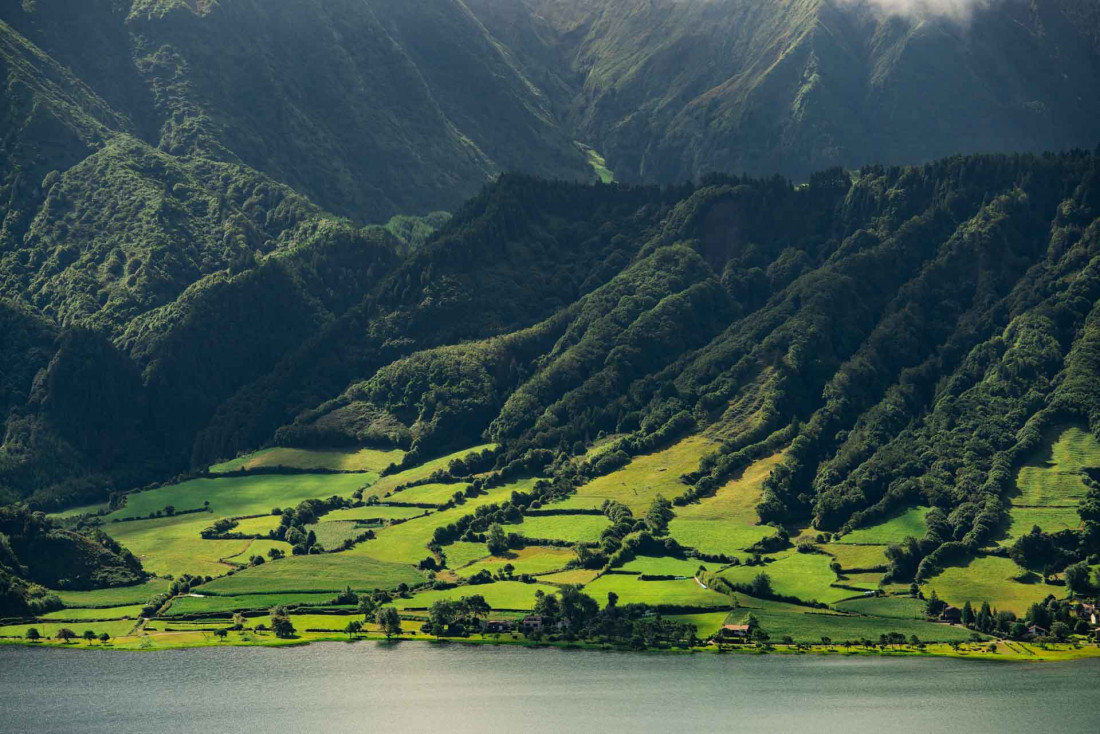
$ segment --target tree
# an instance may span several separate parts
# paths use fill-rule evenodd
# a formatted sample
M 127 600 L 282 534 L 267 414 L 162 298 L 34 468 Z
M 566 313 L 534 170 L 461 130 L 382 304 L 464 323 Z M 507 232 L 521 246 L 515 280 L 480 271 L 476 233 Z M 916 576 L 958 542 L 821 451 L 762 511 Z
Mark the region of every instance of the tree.
M 1053 624 L 1050 631 L 1052 635 L 1059 640 L 1065 640 L 1071 633 L 1071 629 L 1067 623 L 1059 621 Z
M 41 634 L 37 628 L 31 627 L 26 632 L 25 636 L 27 640 L 33 641 L 37 641 L 41 639 Z
M 749 592 L 751 595 L 759 598 L 767 598 L 772 596 L 772 583 L 769 575 L 763 572 L 761 572 L 754 577 L 750 583 Z
M 397 609 L 391 606 L 382 608 L 378 611 L 376 619 L 377 624 L 381 627 L 388 640 L 394 636 L 398 636 L 402 634 L 401 620 Z
M 104 632 L 99 635 L 99 640 L 102 644 L 106 644 L 110 641 L 111 637 L 108 633 Z
M 961 623 L 965 626 L 969 626 L 973 624 L 975 620 L 975 615 L 970 601 L 968 599 L 965 603 L 961 611 Z
M 348 622 L 343 632 L 347 633 L 350 639 L 360 633 L 362 629 L 362 622 L 357 620 L 353 620 Z
M 68 628 L 60 628 L 55 635 L 55 638 L 67 643 L 71 640 L 76 638 L 76 634 L 72 630 Z
M 377 605 L 372 597 L 366 594 L 364 594 L 359 597 L 357 612 L 364 615 L 364 622 L 368 621 L 374 616 L 377 609 Z
M 271 628 L 277 637 L 284 639 L 292 637 L 295 633 L 295 629 L 288 615 L 286 607 L 281 604 L 271 610 Z
M 1083 561 L 1067 567 L 1064 572 L 1065 583 L 1069 590 L 1077 594 L 1086 594 L 1091 591 L 1090 576 L 1090 570 L 1088 564 Z
M 665 498 L 662 495 L 658 494 L 650 505 L 644 518 L 645 525 L 652 535 L 657 536 L 661 536 L 667 534 L 668 530 L 668 524 L 675 515 L 672 509 L 672 504 Z
M 95 632 L 91 630 L 85 630 L 82 634 L 83 639 L 88 642 L 91 642 L 95 640 L 97 636 Z
M 507 535 L 499 523 L 493 523 L 488 529 L 487 544 L 488 550 L 491 555 L 498 556 L 502 555 L 508 551 Z
M 223 641 L 227 638 L 228 632 L 225 628 L 219 628 L 214 631 L 215 636 L 219 638 L 219 641 Z
M 927 601 L 925 607 L 926 616 L 931 617 L 938 617 L 946 606 L 946 603 L 941 600 L 933 588 L 931 595 Z
M 285 552 L 278 548 L 273 547 L 268 551 L 267 555 L 270 560 L 276 560 L 281 559 L 285 557 Z

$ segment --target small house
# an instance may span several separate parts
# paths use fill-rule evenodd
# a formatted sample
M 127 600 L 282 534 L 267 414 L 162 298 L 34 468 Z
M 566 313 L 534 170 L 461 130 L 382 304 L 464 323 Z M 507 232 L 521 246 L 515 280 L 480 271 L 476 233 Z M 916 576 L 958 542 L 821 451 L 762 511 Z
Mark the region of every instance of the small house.
M 739 642 L 748 640 L 750 636 L 751 632 L 749 625 L 723 625 L 718 634 L 718 638 L 722 641 L 728 641 Z
M 482 622 L 482 628 L 484 633 L 491 634 L 498 634 L 513 631 L 514 625 L 512 620 L 492 619 Z
M 940 616 L 940 620 L 946 622 L 953 624 L 957 624 L 961 622 L 962 612 L 958 607 L 948 605 L 943 609 Z
M 541 632 L 543 629 L 543 619 L 541 615 L 526 615 L 521 622 L 521 628 L 524 634 L 530 634 L 533 632 Z
M 1049 631 L 1046 629 L 1038 625 L 1032 625 L 1027 628 L 1028 636 L 1033 638 L 1038 637 L 1044 637 L 1049 635 Z

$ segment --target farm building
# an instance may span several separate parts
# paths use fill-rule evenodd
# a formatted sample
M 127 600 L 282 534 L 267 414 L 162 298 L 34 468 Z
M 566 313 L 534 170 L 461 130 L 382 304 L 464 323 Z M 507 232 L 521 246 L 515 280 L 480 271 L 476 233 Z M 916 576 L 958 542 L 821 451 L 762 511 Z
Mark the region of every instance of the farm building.
M 514 629 L 514 623 L 510 620 L 488 620 L 482 622 L 482 626 L 483 632 L 491 634 L 509 632 Z
M 953 624 L 961 623 L 962 612 L 958 607 L 952 606 L 948 606 L 943 609 L 940 616 L 940 620 L 946 622 Z
M 730 641 L 741 641 L 746 640 L 750 637 L 751 631 L 749 625 L 724 625 L 718 632 L 718 637 L 723 640 Z

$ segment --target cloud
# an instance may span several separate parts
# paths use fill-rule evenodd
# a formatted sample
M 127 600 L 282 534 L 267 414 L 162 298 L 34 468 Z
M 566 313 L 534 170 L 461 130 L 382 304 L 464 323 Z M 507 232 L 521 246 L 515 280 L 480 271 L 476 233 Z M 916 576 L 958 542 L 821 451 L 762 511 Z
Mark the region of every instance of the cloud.
M 836 0 L 840 6 L 860 6 L 869 8 L 883 15 L 900 16 L 912 19 L 945 18 L 960 22 L 966 22 L 970 20 L 974 12 L 988 7 L 993 0 Z

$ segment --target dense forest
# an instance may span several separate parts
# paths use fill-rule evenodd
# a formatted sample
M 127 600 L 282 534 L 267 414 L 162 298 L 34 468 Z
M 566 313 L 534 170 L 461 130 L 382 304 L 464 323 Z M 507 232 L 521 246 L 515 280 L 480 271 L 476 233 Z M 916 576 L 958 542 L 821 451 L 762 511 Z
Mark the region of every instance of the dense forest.
M 686 475 L 680 506 L 706 496 L 753 461 L 783 449 L 758 509 L 763 522 L 844 533 L 916 504 L 935 508 L 927 535 L 891 550 L 892 578 L 922 578 L 986 545 L 1003 526 L 1014 471 L 1053 425 L 1080 424 L 1099 434 L 1100 159 L 1096 155 L 1097 17 L 1072 0 L 1011 4 L 968 25 L 861 14 L 821 0 L 627 3 L 478 0 L 222 2 L 0 1 L 0 62 L 7 84 L 0 116 L 0 419 L 0 503 L 23 503 L 0 538 L 5 592 L 32 599 L 31 583 L 93 585 L 138 578 L 141 566 L 98 536 L 67 535 L 39 514 L 179 477 L 264 446 L 403 448 L 407 466 L 486 441 L 496 445 L 478 467 L 451 467 L 452 477 L 497 470 L 505 477 L 549 476 L 556 497 L 694 431 L 720 437 L 721 447 Z M 1060 569 L 1100 550 L 1095 496 L 1082 505 L 1083 529 L 1022 540 L 1013 551 Z M 34 566 L 38 537 L 100 559 L 102 568 L 68 575 Z M 598 183 L 579 139 L 600 149 L 620 183 Z M 905 166 L 870 161 L 922 162 L 955 150 L 1044 150 L 1067 152 L 959 155 Z M 589 461 L 578 458 L 609 436 L 615 445 Z M 637 42 L 639 27 L 663 29 Z

